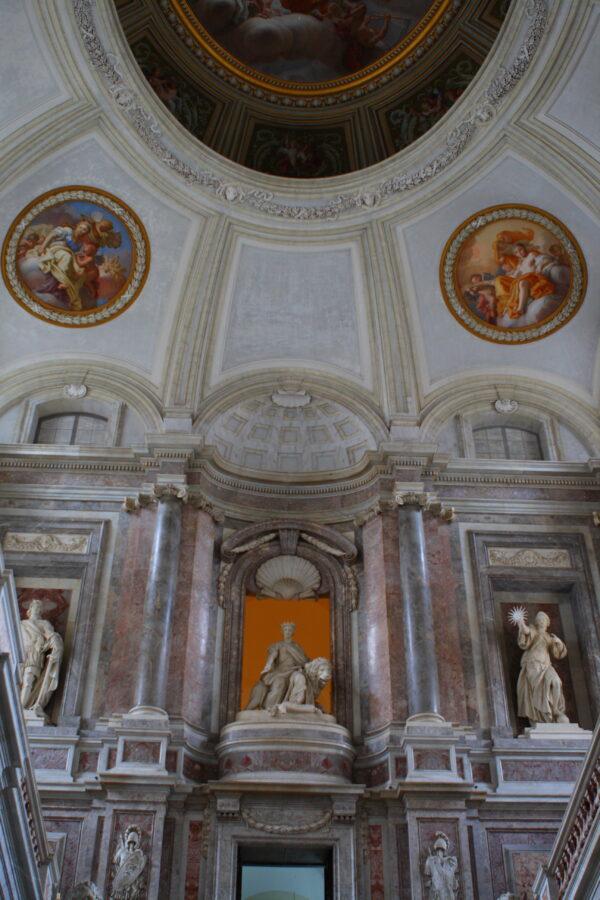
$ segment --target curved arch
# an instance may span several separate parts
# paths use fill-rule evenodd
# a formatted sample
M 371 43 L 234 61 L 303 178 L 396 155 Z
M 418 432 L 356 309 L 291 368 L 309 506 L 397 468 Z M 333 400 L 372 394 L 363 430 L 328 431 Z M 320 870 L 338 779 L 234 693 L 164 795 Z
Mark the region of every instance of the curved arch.
M 423 411 L 421 426 L 424 437 L 433 441 L 454 415 L 474 413 L 490 409 L 493 402 L 503 395 L 518 401 L 521 413 L 528 413 L 532 416 L 545 419 L 550 415 L 570 428 L 589 449 L 594 456 L 600 452 L 600 417 L 595 409 L 563 389 L 532 378 L 508 378 L 504 375 L 495 378 L 491 376 L 486 384 L 481 384 L 481 376 L 462 377 L 447 384 L 429 397 Z
M 356 559 L 356 549 L 353 544 L 333 529 L 305 522 L 282 520 L 272 520 L 241 529 L 225 541 L 222 547 L 222 565 L 219 580 L 219 601 L 225 610 L 223 638 L 223 651 L 230 663 L 222 673 L 220 708 L 220 728 L 232 721 L 239 710 L 242 656 L 244 601 L 248 587 L 253 588 L 256 570 L 266 561 L 282 555 L 295 555 L 312 563 L 320 573 L 322 589 L 330 596 L 331 631 L 333 658 L 333 708 L 339 723 L 353 731 L 353 704 L 352 667 L 347 648 L 352 647 L 350 615 L 357 603 L 357 586 L 351 563 Z
M 106 364 L 90 363 L 84 359 L 46 362 L 19 368 L 3 378 L 3 392 L 0 416 L 17 404 L 26 401 L 38 403 L 64 398 L 63 390 L 67 384 L 84 382 L 94 399 L 107 402 L 120 400 L 138 414 L 149 431 L 161 431 L 163 426 L 161 407 L 157 396 L 146 381 L 134 375 L 127 368 L 114 363 Z

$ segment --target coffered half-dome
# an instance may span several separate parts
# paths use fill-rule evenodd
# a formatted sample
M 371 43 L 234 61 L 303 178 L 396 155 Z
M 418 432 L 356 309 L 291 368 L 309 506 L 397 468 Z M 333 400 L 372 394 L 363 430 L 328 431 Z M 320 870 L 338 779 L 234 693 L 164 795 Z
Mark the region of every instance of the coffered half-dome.
M 270 175 L 310 178 L 340 175 L 376 163 L 416 141 L 444 115 L 470 84 L 491 48 L 508 9 L 510 0 L 115 0 L 129 45 L 151 88 L 183 126 L 212 149 L 248 167 Z
M 377 440 L 372 431 L 359 416 L 341 403 L 311 394 L 304 390 L 277 390 L 238 402 L 220 413 L 210 423 L 206 433 L 205 444 L 214 446 L 225 461 L 256 470 L 276 472 L 311 472 L 343 469 L 360 462 L 366 452 L 377 448 Z

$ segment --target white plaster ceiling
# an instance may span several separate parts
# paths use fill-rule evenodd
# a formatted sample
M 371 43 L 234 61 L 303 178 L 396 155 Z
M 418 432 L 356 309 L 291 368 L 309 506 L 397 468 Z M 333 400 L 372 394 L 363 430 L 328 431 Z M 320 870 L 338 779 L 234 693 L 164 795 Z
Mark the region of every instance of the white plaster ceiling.
M 514 3 L 493 52 L 466 93 L 436 127 L 406 151 L 366 171 L 319 183 L 274 179 L 244 170 L 202 146 L 180 127 L 149 90 L 130 55 L 110 0 L 24 3 L 4 0 L 0 79 L 5 88 L 0 106 L 0 231 L 3 237 L 14 216 L 40 193 L 62 185 L 87 184 L 113 192 L 136 211 L 149 233 L 152 257 L 149 278 L 135 304 L 116 320 L 91 329 L 66 329 L 42 323 L 23 311 L 0 284 L 0 370 L 8 394 L 0 396 L 0 415 L 19 397 L 18 385 L 42 383 L 53 365 L 53 379 L 74 369 L 101 379 L 105 395 L 113 379 L 115 395 L 146 410 L 149 403 L 170 429 L 217 429 L 201 416 L 225 385 L 231 393 L 232 408 L 241 402 L 235 388 L 255 384 L 259 406 L 284 374 L 307 376 L 345 409 L 357 396 L 398 433 L 417 439 L 423 416 L 467 383 L 474 392 L 502 381 L 574 402 L 596 427 L 600 374 L 597 360 L 600 332 L 597 211 L 598 116 L 590 109 L 597 87 L 592 37 L 599 26 L 599 4 L 586 0 L 573 4 L 547 0 L 548 23 L 536 52 L 522 77 L 490 113 L 480 103 L 500 66 L 510 66 L 531 27 L 530 13 L 545 3 Z M 500 347 L 471 336 L 452 319 L 441 299 L 438 277 L 440 254 L 451 232 L 464 218 L 493 203 L 526 202 L 553 213 L 571 229 L 583 249 L 590 273 L 584 306 L 565 328 L 539 342 L 517 347 Z M 427 170 L 427 162 L 454 145 L 445 141 L 472 111 L 472 138 L 450 163 Z M 74 12 L 91 16 L 111 65 L 89 57 Z M 338 214 L 312 218 L 314 210 L 335 203 L 337 195 L 345 197 Z M 418 170 L 422 173 L 412 186 L 399 176 Z M 349 448 L 340 439 L 337 466 Z

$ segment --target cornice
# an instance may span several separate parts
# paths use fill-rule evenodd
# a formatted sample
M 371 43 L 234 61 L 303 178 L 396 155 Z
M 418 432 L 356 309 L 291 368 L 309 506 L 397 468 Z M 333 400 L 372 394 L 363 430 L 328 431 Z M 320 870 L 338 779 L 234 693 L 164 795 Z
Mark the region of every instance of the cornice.
M 512 61 L 502 67 L 489 84 L 482 90 L 466 114 L 450 132 L 447 136 L 442 150 L 415 170 L 397 174 L 378 182 L 367 192 L 344 193 L 318 200 L 311 198 L 297 202 L 287 202 L 262 188 L 244 188 L 214 171 L 198 167 L 179 156 L 177 150 L 168 146 L 157 117 L 145 107 L 137 91 L 127 83 L 120 61 L 107 51 L 97 30 L 94 0 L 73 0 L 73 11 L 80 36 L 93 68 L 104 81 L 109 93 L 148 150 L 188 185 L 198 185 L 226 206 L 252 210 L 274 218 L 296 221 L 332 221 L 343 215 L 374 209 L 383 202 L 426 184 L 450 166 L 463 152 L 483 125 L 493 119 L 506 96 L 521 80 L 526 73 L 538 49 L 547 26 L 547 0 L 530 0 L 525 9 L 526 33 Z

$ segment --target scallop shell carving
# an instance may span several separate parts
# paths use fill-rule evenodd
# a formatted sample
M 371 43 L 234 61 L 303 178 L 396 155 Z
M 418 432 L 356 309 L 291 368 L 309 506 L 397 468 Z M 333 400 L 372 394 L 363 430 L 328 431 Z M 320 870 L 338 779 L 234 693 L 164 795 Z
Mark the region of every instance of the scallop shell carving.
M 261 595 L 281 599 L 296 599 L 316 597 L 321 580 L 317 568 L 307 560 L 300 557 L 288 555 L 282 555 L 269 560 L 261 565 L 256 574 L 256 581 Z

